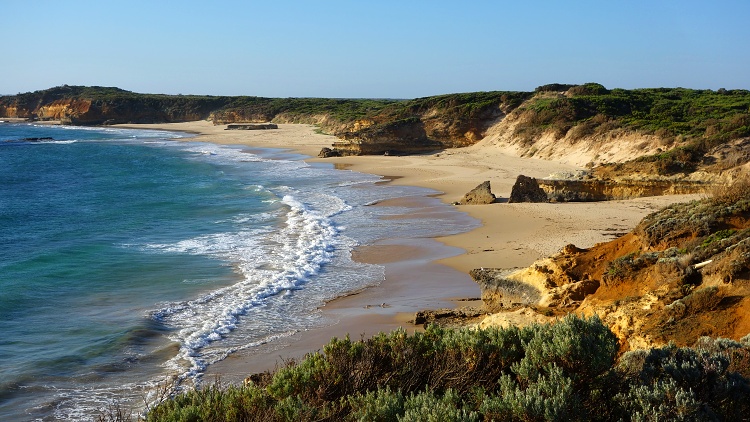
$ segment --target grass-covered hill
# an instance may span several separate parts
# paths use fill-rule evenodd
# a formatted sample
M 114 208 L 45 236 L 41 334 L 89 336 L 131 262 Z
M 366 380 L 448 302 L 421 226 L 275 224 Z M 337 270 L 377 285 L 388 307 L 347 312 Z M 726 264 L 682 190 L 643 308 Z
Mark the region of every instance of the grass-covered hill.
M 216 124 L 266 121 L 315 124 L 340 138 L 334 146 L 340 154 L 381 154 L 387 151 L 408 153 L 471 145 L 491 134 L 518 148 L 523 155 L 554 159 L 571 150 L 605 151 L 631 144 L 628 154 L 617 157 L 588 156 L 602 178 L 615 174 L 641 172 L 666 175 L 704 170 L 716 173 L 745 164 L 750 160 L 747 153 L 750 142 L 750 90 L 697 90 L 680 88 L 610 89 L 594 82 L 581 85 L 550 84 L 538 87 L 534 92 L 511 92 L 499 91 L 451 94 L 405 100 L 366 99 L 284 98 L 141 94 L 110 87 L 63 86 L 0 98 L 0 116 L 62 121 L 75 124 L 150 123 L 211 119 Z
M 276 118 L 298 119 L 303 120 L 324 116 L 337 122 L 351 122 L 394 101 L 388 100 L 360 100 L 309 98 L 270 98 L 246 96 L 166 95 L 156 94 L 142 94 L 111 87 L 63 86 L 11 96 L 0 97 L 0 116 L 24 118 L 36 120 L 62 120 L 69 123 L 87 125 L 118 123 L 161 123 L 211 119 L 218 123 L 271 121 Z
M 574 129 L 573 137 L 577 138 L 603 131 L 621 129 L 657 135 L 662 137 L 677 136 L 693 140 L 702 139 L 709 147 L 717 143 L 750 135 L 750 90 L 696 90 L 680 88 L 638 89 L 633 90 L 615 89 L 609 90 L 600 84 L 589 83 L 582 85 L 566 87 L 563 96 L 538 96 L 524 105 L 523 109 L 531 111 L 531 120 L 528 125 L 529 129 L 551 129 L 563 134 Z M 537 93 L 558 92 L 560 86 L 551 85 L 537 88 Z M 527 131 L 520 129 L 521 135 Z
M 750 90 L 695 90 L 680 88 L 639 89 L 633 90 L 615 89 L 609 90 L 598 84 L 589 84 L 570 87 L 563 96 L 551 96 L 539 95 L 522 106 L 528 113 L 528 124 L 517 127 L 517 136 L 529 140 L 545 131 L 555 133 L 558 138 L 574 141 L 584 138 L 623 133 L 636 133 L 643 136 L 654 136 L 664 147 L 658 153 L 634 158 L 638 160 L 630 163 L 630 167 L 650 167 L 657 174 L 669 174 L 689 172 L 723 161 L 726 168 L 748 161 L 741 148 L 724 151 L 732 156 L 715 156 L 721 146 L 750 136 Z M 621 169 L 628 166 L 619 165 L 609 166 Z M 545 92 L 545 87 L 540 87 L 538 91 Z

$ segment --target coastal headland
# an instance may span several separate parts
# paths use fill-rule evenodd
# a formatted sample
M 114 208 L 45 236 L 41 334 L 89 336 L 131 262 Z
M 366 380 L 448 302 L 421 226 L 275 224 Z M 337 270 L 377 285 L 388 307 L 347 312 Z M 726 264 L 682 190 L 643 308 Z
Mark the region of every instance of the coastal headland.
M 332 338 L 349 335 L 354 339 L 401 327 L 420 329 L 411 323 L 415 312 L 422 309 L 466 305 L 465 299 L 478 299 L 481 293 L 479 287 L 468 275 L 470 270 L 485 267 L 515 268 L 528 266 L 539 259 L 556 253 L 567 244 L 572 243 L 584 247 L 611 240 L 619 234 L 629 231 L 645 216 L 672 203 L 693 199 L 699 195 L 673 195 L 588 203 L 504 203 L 519 173 L 542 178 L 554 173 L 578 171 L 580 167 L 555 161 L 514 156 L 506 150 L 480 143 L 474 146 L 408 156 L 352 156 L 328 158 L 314 158 L 321 149 L 335 141 L 335 137 L 319 133 L 314 126 L 301 124 L 279 124 L 278 129 L 267 131 L 226 131 L 224 126 L 205 121 L 179 123 L 123 125 L 127 127 L 191 132 L 198 135 L 192 141 L 245 145 L 249 148 L 281 148 L 312 157 L 307 161 L 331 163 L 341 169 L 381 175 L 387 183 L 426 187 L 439 192 L 436 197 L 448 204 L 458 201 L 465 193 L 484 180 L 489 180 L 499 201 L 484 205 L 458 205 L 458 209 L 481 222 L 481 226 L 471 232 L 435 239 L 390 239 L 358 249 L 355 258 L 364 262 L 383 264 L 386 268 L 386 279 L 380 286 L 329 302 L 322 310 L 338 323 L 297 335 L 292 342 L 264 353 L 233 356 L 209 368 L 208 376 L 217 375 L 228 381 L 238 381 L 250 374 L 272 369 L 287 359 L 297 359 L 312 351 L 318 350 Z

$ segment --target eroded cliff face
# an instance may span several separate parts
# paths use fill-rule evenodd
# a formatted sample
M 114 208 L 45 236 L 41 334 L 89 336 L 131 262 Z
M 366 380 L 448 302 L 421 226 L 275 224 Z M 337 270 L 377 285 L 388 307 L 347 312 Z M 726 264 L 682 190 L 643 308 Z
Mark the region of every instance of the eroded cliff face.
M 214 125 L 218 125 L 238 123 L 260 123 L 269 122 L 276 116 L 270 113 L 249 112 L 244 110 L 224 110 L 212 112 L 209 116 L 209 119 L 212 120 Z
M 664 179 L 660 180 L 600 180 L 596 179 L 584 180 L 555 180 L 539 179 L 538 182 L 541 189 L 545 191 L 549 200 L 553 202 L 584 202 L 618 200 L 652 196 L 685 194 L 706 193 L 714 187 L 714 183 L 697 181 Z
M 659 346 L 672 341 L 681 346 L 692 345 L 702 336 L 721 337 L 738 340 L 750 332 L 750 198 L 750 187 L 746 187 L 731 195 L 672 206 L 646 217 L 632 232 L 615 240 L 584 249 L 569 245 L 555 256 L 538 261 L 528 268 L 506 270 L 485 268 L 472 271 L 471 275 L 482 289 L 482 297 L 487 311 L 503 313 L 533 312 L 531 321 L 552 315 L 561 315 L 572 312 L 588 315 L 598 314 L 619 338 L 623 350 Z
M 81 116 L 87 116 L 92 110 L 92 102 L 89 100 L 58 100 L 46 105 L 39 107 L 36 112 L 37 117 L 41 120 L 59 120 L 63 122 L 71 123 L 74 119 L 78 119 Z
M 607 163 L 616 163 L 629 161 L 642 156 L 660 153 L 674 147 L 674 139 L 652 135 L 648 135 L 621 129 L 603 130 L 597 133 L 583 134 L 574 128 L 564 132 L 534 124 L 535 112 L 521 106 L 512 112 L 505 118 L 488 128 L 482 144 L 493 146 L 522 157 L 556 160 L 581 167 L 594 167 Z M 535 96 L 530 102 L 551 95 L 546 93 Z
M 414 153 L 434 151 L 439 149 L 463 147 L 473 145 L 485 137 L 488 128 L 504 118 L 508 111 L 517 105 L 504 96 L 496 96 L 473 108 L 468 99 L 448 98 L 443 101 L 423 101 L 405 110 L 391 111 L 387 110 L 370 118 L 356 121 L 351 125 L 343 126 L 332 132 L 340 138 L 332 147 L 342 155 L 375 155 L 387 153 Z
M 688 194 L 709 193 L 732 180 L 731 176 L 722 177 L 706 174 L 696 178 L 679 177 L 675 178 L 653 178 L 637 180 L 625 178 L 617 180 L 607 179 L 603 180 L 594 177 L 588 172 L 581 170 L 574 174 L 570 172 L 550 175 L 547 179 L 538 179 L 519 175 L 513 186 L 508 202 L 590 202 L 631 199 L 652 196 Z
M 41 120 L 58 120 L 68 124 L 90 125 L 114 123 L 149 123 L 190 121 L 206 119 L 212 111 L 226 105 L 228 99 L 224 97 L 198 97 L 137 94 L 115 88 L 62 86 L 47 90 L 0 98 L 0 116 Z
M 374 124 L 363 127 L 358 130 L 346 131 L 338 134 L 339 140 L 332 145 L 334 149 L 341 152 L 341 155 L 380 155 L 386 153 L 412 153 L 436 150 L 441 148 L 442 144 L 429 138 L 422 121 L 415 118 L 381 124 Z
M 0 117 L 15 118 L 23 118 L 27 119 L 33 117 L 27 110 L 23 109 L 19 109 L 16 105 L 0 105 Z

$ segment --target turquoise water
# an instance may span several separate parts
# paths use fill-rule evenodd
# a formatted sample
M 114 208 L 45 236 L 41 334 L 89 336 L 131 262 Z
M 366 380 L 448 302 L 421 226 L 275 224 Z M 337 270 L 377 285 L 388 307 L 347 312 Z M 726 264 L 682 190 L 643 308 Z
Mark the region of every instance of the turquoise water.
M 276 151 L 178 141 L 188 135 L 168 132 L 101 128 L 96 129 L 0 123 L 0 333 L 0 420 L 73 420 L 90 417 L 113 402 L 136 407 L 166 380 L 180 388 L 197 384 L 207 366 L 235 352 L 264 345 L 326 323 L 317 309 L 324 301 L 383 280 L 383 267 L 352 262 L 351 248 L 376 241 L 397 230 L 402 236 L 422 237 L 460 232 L 472 228 L 475 222 L 445 212 L 428 221 L 414 219 L 380 220 L 382 216 L 405 211 L 396 207 L 370 207 L 376 202 L 393 197 L 422 196 L 431 192 L 424 189 L 378 185 L 378 177 L 307 164 L 297 155 Z

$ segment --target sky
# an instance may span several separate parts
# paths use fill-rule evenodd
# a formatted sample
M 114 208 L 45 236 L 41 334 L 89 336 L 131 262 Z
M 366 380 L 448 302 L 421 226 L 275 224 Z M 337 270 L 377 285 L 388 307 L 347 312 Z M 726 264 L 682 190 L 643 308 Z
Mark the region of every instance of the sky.
M 543 84 L 598 82 L 609 88 L 681 87 L 699 89 L 750 89 L 750 0 L 682 0 L 510 1 L 324 0 L 224 1 L 162 0 L 30 1 L 0 0 L 0 27 L 5 38 L 0 49 L 0 94 L 14 94 L 64 85 L 113 86 L 140 93 L 349 98 L 412 98 L 460 92 L 489 91 L 530 91 Z

